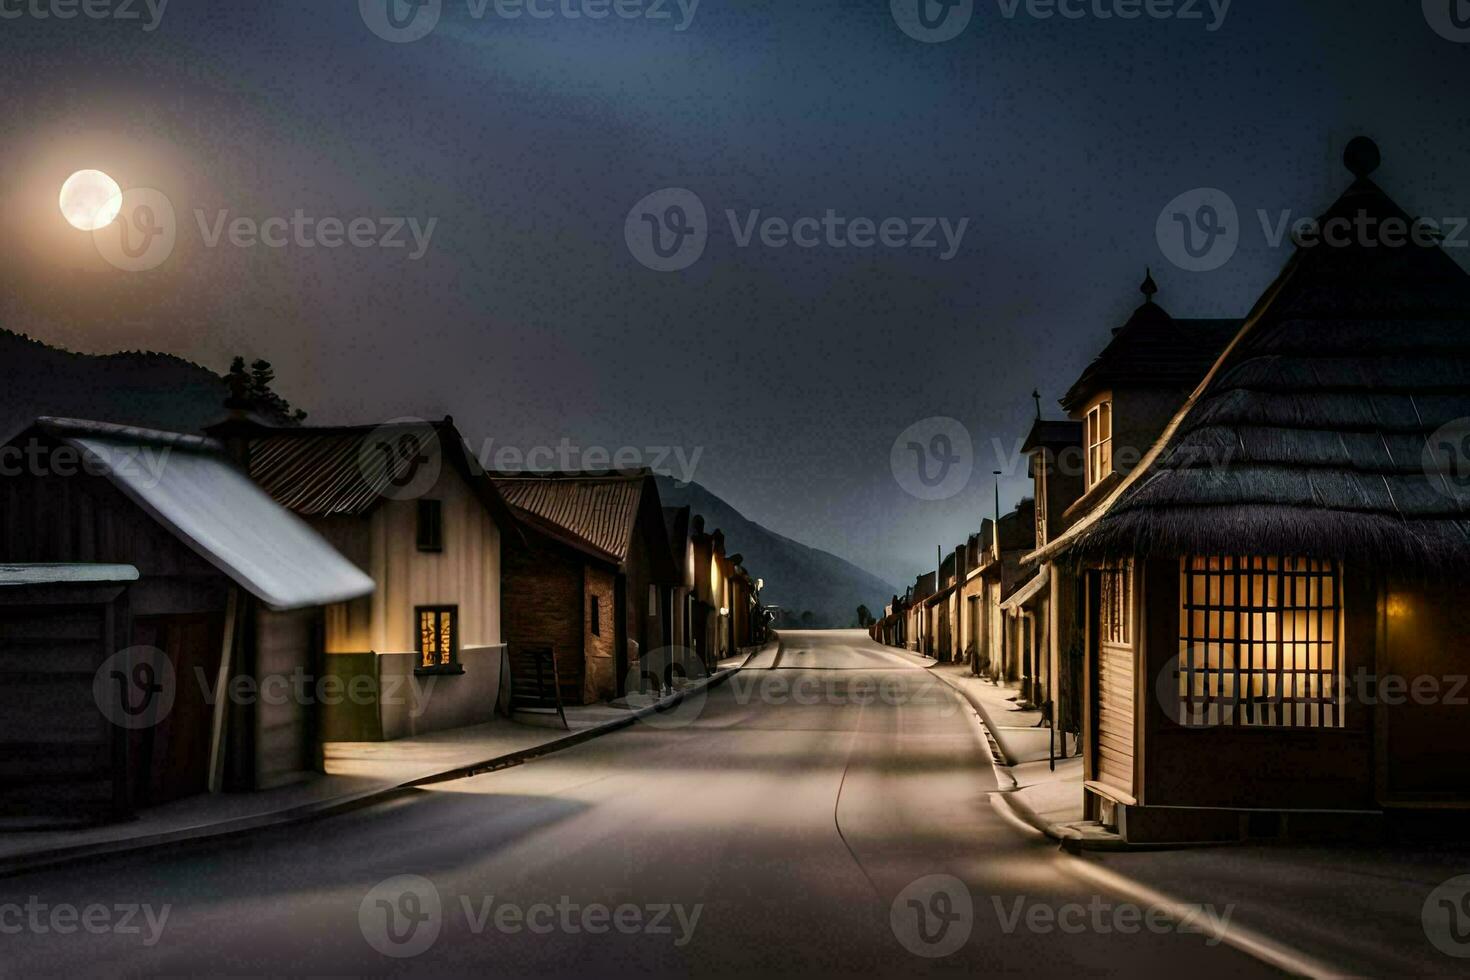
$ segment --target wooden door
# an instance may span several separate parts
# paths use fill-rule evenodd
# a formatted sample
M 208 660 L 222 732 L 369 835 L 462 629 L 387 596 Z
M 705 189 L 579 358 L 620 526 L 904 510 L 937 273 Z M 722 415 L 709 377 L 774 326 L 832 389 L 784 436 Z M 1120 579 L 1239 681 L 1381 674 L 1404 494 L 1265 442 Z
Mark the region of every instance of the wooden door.
M 132 733 L 134 798 L 139 806 L 155 805 L 203 792 L 207 789 L 214 699 L 222 645 L 222 619 L 214 614 L 138 617 L 134 623 L 134 644 L 156 647 L 166 655 L 173 669 L 174 700 L 170 711 L 158 724 Z
M 1097 720 L 1094 763 L 1096 779 L 1130 796 L 1134 794 L 1136 654 L 1134 644 L 1131 568 L 1101 570 L 1094 623 L 1098 640 L 1094 685 Z

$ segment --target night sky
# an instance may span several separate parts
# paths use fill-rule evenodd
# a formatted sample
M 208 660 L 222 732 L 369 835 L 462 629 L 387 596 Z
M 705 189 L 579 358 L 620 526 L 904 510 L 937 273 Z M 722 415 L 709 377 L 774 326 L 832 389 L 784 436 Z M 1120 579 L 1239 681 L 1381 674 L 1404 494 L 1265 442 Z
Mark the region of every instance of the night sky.
M 666 0 L 667 19 L 510 18 L 446 0 L 436 29 L 411 44 L 380 39 L 353 1 L 171 0 L 153 30 L 144 0 L 129 3 L 140 19 L 35 17 L 52 0 L 0 0 L 1 325 L 77 350 L 160 349 L 223 371 L 234 352 L 274 361 L 283 393 L 322 423 L 452 414 L 477 446 L 575 446 L 681 448 L 698 481 L 768 527 L 855 561 L 900 586 L 992 511 L 991 470 L 1007 468 L 1006 505 L 1026 489 L 1020 462 L 1007 456 L 1031 420 L 1033 387 L 1056 418 L 1056 400 L 1136 303 L 1145 266 L 1153 266 L 1162 304 L 1178 316 L 1242 316 L 1288 256 L 1268 242 L 1256 212 L 1317 214 L 1349 183 L 1340 152 L 1351 135 L 1370 133 L 1384 149 L 1378 181 L 1413 214 L 1470 215 L 1470 46 L 1430 26 L 1452 1 L 1366 0 L 1235 0 L 1222 23 L 1204 0 L 1197 19 L 1099 19 L 1090 0 L 1081 19 L 1036 19 L 1007 0 L 977 0 L 970 25 L 952 41 L 925 44 L 901 30 L 887 0 L 702 0 L 691 17 Z M 177 243 L 165 262 L 144 273 L 116 269 L 56 209 L 66 175 L 87 166 L 164 195 L 177 212 Z M 753 210 L 791 222 L 808 217 L 968 221 L 957 251 L 918 247 L 738 244 L 725 211 L 744 225 Z M 219 219 L 291 217 L 299 210 L 312 220 L 410 218 L 433 229 L 421 258 L 406 228 L 403 248 L 208 245 Z M 1239 251 L 1216 271 L 1184 272 L 1161 251 L 1154 225 L 1170 199 L 1201 186 L 1223 189 L 1240 209 Z M 933 415 L 958 418 L 974 443 L 973 477 L 941 501 L 919 500 L 894 478 L 889 451 L 902 430 Z M 706 251 L 683 271 L 656 272 L 636 260 L 624 223 L 638 200 L 669 186 L 690 190 L 709 212 Z

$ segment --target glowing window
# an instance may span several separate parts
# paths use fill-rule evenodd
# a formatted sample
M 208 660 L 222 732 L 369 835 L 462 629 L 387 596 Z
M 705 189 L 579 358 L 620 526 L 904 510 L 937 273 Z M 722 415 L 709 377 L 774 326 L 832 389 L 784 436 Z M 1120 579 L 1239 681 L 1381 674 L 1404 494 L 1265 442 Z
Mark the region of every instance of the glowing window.
M 1335 562 L 1300 557 L 1192 557 L 1181 562 L 1181 599 L 1178 680 L 1178 719 L 1181 724 L 1292 727 L 1342 727 L 1344 723 L 1342 699 L 1341 570 Z

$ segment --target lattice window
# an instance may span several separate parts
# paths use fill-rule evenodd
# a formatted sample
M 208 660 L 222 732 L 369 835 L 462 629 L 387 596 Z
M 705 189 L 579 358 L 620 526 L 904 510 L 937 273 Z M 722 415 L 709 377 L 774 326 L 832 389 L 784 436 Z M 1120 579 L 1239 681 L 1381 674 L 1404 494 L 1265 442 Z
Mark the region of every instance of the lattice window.
M 1100 606 L 1099 627 L 1101 642 L 1124 646 L 1132 644 L 1132 569 L 1129 563 L 1102 569 L 1100 576 Z
M 457 607 L 418 607 L 416 611 L 418 622 L 418 651 L 420 658 L 420 668 L 425 669 L 454 666 L 457 661 L 458 640 L 457 621 Z
M 1212 557 L 1187 558 L 1181 562 L 1181 605 L 1178 671 L 1178 719 L 1181 724 L 1295 727 L 1341 727 L 1344 723 L 1343 702 L 1341 570 L 1331 561 L 1283 557 Z

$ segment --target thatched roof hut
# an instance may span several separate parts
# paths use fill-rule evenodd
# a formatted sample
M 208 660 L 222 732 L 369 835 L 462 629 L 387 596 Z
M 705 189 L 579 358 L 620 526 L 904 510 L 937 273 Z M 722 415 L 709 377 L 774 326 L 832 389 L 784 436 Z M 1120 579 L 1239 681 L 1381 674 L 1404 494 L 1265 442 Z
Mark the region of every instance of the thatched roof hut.
M 1414 223 L 1368 176 L 1378 163 L 1372 142 L 1356 139 L 1346 154 L 1356 180 L 1320 220 L 1351 222 L 1348 244 L 1299 247 L 1206 377 L 1129 478 L 1101 506 L 1032 560 L 1066 550 L 1078 558 L 1110 558 L 1142 554 L 1285 554 L 1358 561 L 1423 570 L 1470 566 L 1470 277 L 1435 243 L 1387 245 L 1385 231 Z

